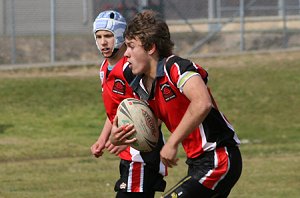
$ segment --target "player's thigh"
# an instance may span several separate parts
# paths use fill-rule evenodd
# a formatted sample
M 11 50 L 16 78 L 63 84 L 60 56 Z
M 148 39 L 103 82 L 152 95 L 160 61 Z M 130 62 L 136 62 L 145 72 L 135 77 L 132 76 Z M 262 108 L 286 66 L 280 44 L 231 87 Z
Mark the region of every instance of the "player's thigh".
M 178 183 L 163 195 L 164 198 L 171 198 L 175 197 L 186 198 L 199 198 L 197 197 L 206 198 L 210 198 L 212 197 L 217 193 L 212 190 L 207 188 L 202 185 L 195 179 L 190 176 L 188 176 L 184 178 Z

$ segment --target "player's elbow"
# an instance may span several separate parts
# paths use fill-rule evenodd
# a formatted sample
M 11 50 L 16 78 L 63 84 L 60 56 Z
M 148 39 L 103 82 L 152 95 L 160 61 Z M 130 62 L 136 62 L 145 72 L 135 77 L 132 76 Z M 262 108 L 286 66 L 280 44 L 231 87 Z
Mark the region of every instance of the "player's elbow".
M 206 108 L 206 109 L 210 110 L 212 107 L 213 105 L 210 99 L 209 101 L 207 101 L 205 106 Z
M 201 101 L 197 100 L 199 101 L 194 101 L 190 108 L 192 112 L 193 112 L 199 117 L 206 117 L 211 110 L 212 106 L 212 102 L 209 100 L 199 100 Z
M 211 110 L 211 109 L 213 105 L 211 101 L 209 100 L 205 102 L 201 105 L 203 107 L 201 107 L 203 114 L 207 115 Z

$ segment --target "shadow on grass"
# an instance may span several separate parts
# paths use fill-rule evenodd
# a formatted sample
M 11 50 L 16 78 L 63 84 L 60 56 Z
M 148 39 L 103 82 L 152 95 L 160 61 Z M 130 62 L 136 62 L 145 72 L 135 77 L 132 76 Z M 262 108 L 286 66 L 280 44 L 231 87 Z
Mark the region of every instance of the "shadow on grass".
M 9 128 L 13 127 L 13 125 L 9 124 L 0 124 L 0 134 L 2 134 Z

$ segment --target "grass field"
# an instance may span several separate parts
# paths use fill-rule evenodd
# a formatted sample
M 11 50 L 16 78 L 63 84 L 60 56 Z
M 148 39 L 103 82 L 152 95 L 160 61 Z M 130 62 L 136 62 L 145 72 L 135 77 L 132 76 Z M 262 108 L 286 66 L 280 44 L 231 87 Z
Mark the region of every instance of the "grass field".
M 91 156 L 89 148 L 97 138 L 104 122 L 105 114 L 100 94 L 100 86 L 96 66 L 76 68 L 37 69 L 0 72 L 0 198 L 89 198 L 93 197 L 104 198 L 114 198 L 113 185 L 118 176 L 118 157 L 105 153 L 102 159 L 96 159 Z M 290 198 L 300 197 L 300 175 L 299 171 L 300 155 L 300 52 L 276 52 L 278 53 L 251 54 L 238 56 L 211 58 L 203 58 L 195 60 L 209 71 L 210 77 L 209 84 L 222 112 L 226 115 L 234 126 L 242 143 L 241 148 L 244 164 L 242 176 L 230 195 L 233 198 L 281 197 Z M 168 183 L 167 189 L 173 185 L 186 173 L 185 159 L 182 149 L 179 154 L 180 162 L 178 166 L 169 170 L 169 175 L 166 179 Z

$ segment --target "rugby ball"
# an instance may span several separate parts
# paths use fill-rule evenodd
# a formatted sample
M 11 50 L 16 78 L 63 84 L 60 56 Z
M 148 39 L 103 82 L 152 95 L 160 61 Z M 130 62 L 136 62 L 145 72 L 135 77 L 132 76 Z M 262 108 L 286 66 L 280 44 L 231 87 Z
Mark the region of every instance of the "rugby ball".
M 118 127 L 119 127 L 128 123 L 133 124 L 136 131 L 132 136 L 128 137 L 128 139 L 136 138 L 137 140 L 133 143 L 130 146 L 139 151 L 144 152 L 148 152 L 152 151 L 155 147 L 158 141 L 159 135 L 157 120 L 153 113 L 146 103 L 140 100 L 133 98 L 127 98 L 122 101 L 119 105 L 116 114 L 118 118 Z

